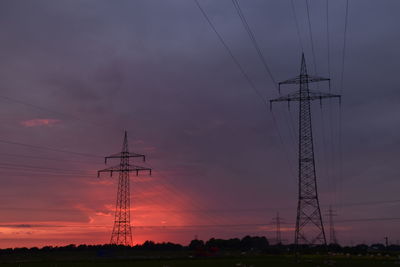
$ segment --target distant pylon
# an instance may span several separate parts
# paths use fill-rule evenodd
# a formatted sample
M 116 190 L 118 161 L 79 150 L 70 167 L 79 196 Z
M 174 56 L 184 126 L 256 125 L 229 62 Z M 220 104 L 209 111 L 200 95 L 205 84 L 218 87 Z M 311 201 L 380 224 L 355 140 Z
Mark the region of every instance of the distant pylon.
M 324 81 L 331 81 L 327 78 L 307 75 L 305 58 L 303 52 L 301 60 L 301 64 L 300 75 L 294 78 L 279 83 L 279 91 L 282 84 L 299 84 L 299 90 L 287 95 L 269 101 L 272 108 L 272 103 L 284 101 L 289 103 L 295 101 L 299 102 L 299 154 L 298 162 L 299 166 L 298 181 L 298 204 L 296 222 L 295 240 L 294 241 L 296 245 L 303 244 L 313 245 L 320 244 L 326 245 L 326 238 L 318 199 L 316 175 L 314 155 L 314 149 L 312 129 L 311 110 L 311 101 L 316 100 L 321 100 L 327 98 L 340 98 L 340 95 L 337 95 L 309 90 L 309 83 Z
M 338 244 L 337 238 L 336 236 L 336 232 L 335 230 L 333 217 L 337 215 L 330 205 L 329 208 L 328 213 L 329 219 L 330 235 L 330 239 L 329 244 Z
M 149 171 L 151 176 L 151 169 L 144 167 L 134 165 L 129 163 L 129 159 L 137 157 L 142 158 L 145 162 L 145 156 L 140 154 L 130 153 L 128 147 L 127 133 L 125 130 L 122 152 L 105 157 L 105 163 L 107 163 L 107 159 L 120 159 L 120 165 L 115 166 L 104 169 L 98 171 L 98 178 L 101 172 L 109 172 L 111 177 L 114 171 L 119 173 L 117 198 L 114 224 L 110 243 L 112 244 L 130 246 L 132 245 L 132 235 L 130 221 L 130 186 L 129 173 L 133 171 L 138 175 L 140 171 Z
M 281 219 L 283 219 L 279 216 L 279 212 L 277 212 L 276 216 L 273 220 L 273 221 L 276 225 L 276 244 L 278 245 L 282 244 L 281 231 Z

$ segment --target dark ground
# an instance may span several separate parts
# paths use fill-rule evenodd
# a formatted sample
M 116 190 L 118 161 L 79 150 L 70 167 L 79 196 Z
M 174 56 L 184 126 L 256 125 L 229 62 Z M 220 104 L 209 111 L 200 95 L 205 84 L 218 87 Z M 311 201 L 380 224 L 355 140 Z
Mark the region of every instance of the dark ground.
M 30 266 L 52 267 L 75 266 L 128 266 L 159 267 L 202 267 L 207 266 L 214 267 L 235 267 L 288 266 L 358 266 L 362 267 L 375 266 L 400 266 L 400 260 L 393 257 L 377 256 L 347 256 L 343 255 L 329 256 L 325 256 L 309 255 L 301 257 L 297 264 L 294 255 L 281 255 L 277 256 L 263 255 L 253 256 L 233 256 L 193 258 L 188 257 L 184 258 L 140 259 L 93 259 L 89 260 L 65 259 L 62 260 L 52 259 L 43 260 L 39 259 L 23 260 L 23 259 L 1 263 L 1 266 L 13 266 L 17 267 Z

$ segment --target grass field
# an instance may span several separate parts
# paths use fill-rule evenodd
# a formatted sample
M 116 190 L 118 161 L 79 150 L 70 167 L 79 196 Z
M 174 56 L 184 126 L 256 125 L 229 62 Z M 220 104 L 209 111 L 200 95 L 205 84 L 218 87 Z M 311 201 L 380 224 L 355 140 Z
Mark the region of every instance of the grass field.
M 220 267 L 245 267 L 284 266 L 352 266 L 366 267 L 371 266 L 400 266 L 400 261 L 393 258 L 360 256 L 344 257 L 346 256 L 332 256 L 328 258 L 320 256 L 303 256 L 297 264 L 293 256 L 258 256 L 254 257 L 243 257 L 221 258 L 184 259 L 158 259 L 136 260 L 110 259 L 78 261 L 42 261 L 26 262 L 22 260 L 17 262 L 3 263 L 0 266 L 9 266 L 22 267 L 26 266 L 55 267 L 73 266 L 76 267 L 91 266 L 108 267 L 117 266 L 162 267 Z

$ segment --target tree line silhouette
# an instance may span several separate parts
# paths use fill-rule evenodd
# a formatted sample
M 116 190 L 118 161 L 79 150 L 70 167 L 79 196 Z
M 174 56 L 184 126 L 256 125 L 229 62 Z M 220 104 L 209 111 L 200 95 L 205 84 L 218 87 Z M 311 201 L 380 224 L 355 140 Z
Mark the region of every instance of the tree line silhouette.
M 104 245 L 87 245 L 83 244 L 79 245 L 55 246 L 45 246 L 41 248 L 36 247 L 28 248 L 24 247 L 18 248 L 14 248 L 0 249 L 0 261 L 5 261 L 26 258 L 38 259 L 41 258 L 94 258 L 117 258 L 154 257 L 173 256 L 180 257 L 184 256 L 197 257 L 222 256 L 229 252 L 234 255 L 271 254 L 276 255 L 293 253 L 296 248 L 294 244 L 285 245 L 281 244 L 270 244 L 266 237 L 250 236 L 245 236 L 244 238 L 218 239 L 212 238 L 207 241 L 196 239 L 193 240 L 186 246 L 169 242 L 157 243 L 151 241 L 147 241 L 140 245 L 131 246 L 113 245 L 108 244 Z M 361 244 L 353 246 L 343 246 L 332 244 L 327 246 L 301 246 L 302 253 L 307 254 L 339 253 L 355 255 L 377 254 L 378 255 L 400 255 L 400 245 L 392 245 L 386 246 L 382 244 L 373 244 L 371 245 Z

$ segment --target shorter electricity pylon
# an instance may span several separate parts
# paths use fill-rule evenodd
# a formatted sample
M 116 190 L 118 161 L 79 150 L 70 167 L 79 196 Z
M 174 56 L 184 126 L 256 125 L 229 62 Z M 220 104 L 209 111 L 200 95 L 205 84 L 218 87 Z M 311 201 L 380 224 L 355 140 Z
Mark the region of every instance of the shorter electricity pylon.
M 113 229 L 110 243 L 112 244 L 130 246 L 132 245 L 132 235 L 130 221 L 130 186 L 129 173 L 133 171 L 138 175 L 140 171 L 148 171 L 151 176 L 151 169 L 144 167 L 134 165 L 129 163 L 129 158 L 142 158 L 143 162 L 146 160 L 144 155 L 129 152 L 128 147 L 127 133 L 125 130 L 122 152 L 105 157 L 105 162 L 106 164 L 108 159 L 120 159 L 120 164 L 115 166 L 104 169 L 98 171 L 98 178 L 102 172 L 109 172 L 111 177 L 114 171 L 119 173 L 117 198 L 115 216 Z

